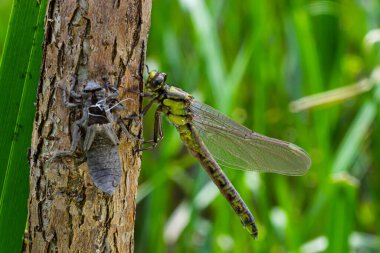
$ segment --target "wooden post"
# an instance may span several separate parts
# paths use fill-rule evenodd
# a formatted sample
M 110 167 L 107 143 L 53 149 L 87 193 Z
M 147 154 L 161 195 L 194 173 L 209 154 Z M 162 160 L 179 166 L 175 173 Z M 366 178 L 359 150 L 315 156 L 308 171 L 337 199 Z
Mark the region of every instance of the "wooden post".
M 140 156 L 131 150 L 139 143 L 128 139 L 120 132 L 120 157 L 122 165 L 122 178 L 119 186 L 111 197 L 98 190 L 92 183 L 86 163 L 76 167 L 73 159 L 55 162 L 48 161 L 50 153 L 59 150 L 69 150 L 71 142 L 71 124 L 82 115 L 80 109 L 74 112 L 63 106 L 62 90 L 58 86 L 68 87 L 72 75 L 78 75 L 78 90 L 82 89 L 87 80 L 95 80 L 102 84 L 105 77 L 112 83 L 117 83 L 120 95 L 119 101 L 128 97 L 132 99 L 124 102 L 126 110 L 120 114 L 124 116 L 139 112 L 141 108 L 141 97 L 127 90 L 142 90 L 147 38 L 150 22 L 151 0 L 116 0 L 112 1 L 76 0 L 49 0 L 45 23 L 45 34 L 43 62 L 37 100 L 37 110 L 34 125 L 30 158 L 31 165 L 30 184 L 28 238 L 25 252 L 134 252 L 134 229 L 137 185 L 140 168 Z M 133 120 L 129 130 L 136 136 L 141 132 L 141 123 Z

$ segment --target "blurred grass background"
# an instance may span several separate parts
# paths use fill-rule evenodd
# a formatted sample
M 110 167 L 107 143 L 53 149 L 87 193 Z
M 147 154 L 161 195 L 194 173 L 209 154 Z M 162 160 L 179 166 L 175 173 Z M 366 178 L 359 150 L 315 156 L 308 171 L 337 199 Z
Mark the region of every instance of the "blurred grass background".
M 294 177 L 229 170 L 225 171 L 254 214 L 259 226 L 259 239 L 255 242 L 242 227 L 237 216 L 211 183 L 197 161 L 191 157 L 183 147 L 174 128 L 165 122 L 164 129 L 165 137 L 156 150 L 144 152 L 141 172 L 135 236 L 135 252 L 374 252 L 380 252 L 380 175 L 379 165 L 380 147 L 378 104 L 380 98 L 376 72 L 380 53 L 378 45 L 380 13 L 380 2 L 375 0 L 359 1 L 344 0 L 338 1 L 248 1 L 154 0 L 147 56 L 149 68 L 167 72 L 169 82 L 191 93 L 198 99 L 222 111 L 246 126 L 262 134 L 296 143 L 310 154 L 313 164 L 308 174 L 302 177 Z M 364 79 L 373 84 L 366 92 L 346 100 L 311 108 L 295 113 L 289 110 L 290 102 L 307 96 L 324 92 L 357 84 Z M 153 130 L 153 118 L 150 112 L 145 123 L 145 138 L 149 139 Z M 6 19 L 0 19 L 0 41 L 7 23 Z M 0 7 L 9 6 L 10 0 L 0 0 Z

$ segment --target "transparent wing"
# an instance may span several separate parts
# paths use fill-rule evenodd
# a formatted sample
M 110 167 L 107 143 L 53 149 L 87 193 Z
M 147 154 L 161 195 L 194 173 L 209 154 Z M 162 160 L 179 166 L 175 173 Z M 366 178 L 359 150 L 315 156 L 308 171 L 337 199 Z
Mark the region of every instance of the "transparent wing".
M 247 128 L 235 122 L 223 114 L 217 111 L 211 107 L 196 101 L 192 101 L 190 107 L 193 117 L 193 122 L 198 131 L 203 141 L 217 162 L 223 167 L 253 171 L 270 172 L 287 175 L 302 175 L 307 172 L 311 164 L 311 160 L 306 152 L 302 149 L 294 144 L 267 137 L 254 132 Z

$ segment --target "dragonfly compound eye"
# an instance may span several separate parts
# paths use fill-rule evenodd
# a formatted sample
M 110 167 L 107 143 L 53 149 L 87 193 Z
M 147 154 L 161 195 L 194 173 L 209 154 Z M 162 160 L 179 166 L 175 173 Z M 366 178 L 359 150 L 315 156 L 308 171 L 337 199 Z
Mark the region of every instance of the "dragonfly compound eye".
M 156 72 L 152 71 L 149 76 L 148 84 L 149 82 L 154 90 L 160 89 L 158 88 L 162 87 L 166 80 L 167 75 L 165 74 L 167 73 L 160 72 Z

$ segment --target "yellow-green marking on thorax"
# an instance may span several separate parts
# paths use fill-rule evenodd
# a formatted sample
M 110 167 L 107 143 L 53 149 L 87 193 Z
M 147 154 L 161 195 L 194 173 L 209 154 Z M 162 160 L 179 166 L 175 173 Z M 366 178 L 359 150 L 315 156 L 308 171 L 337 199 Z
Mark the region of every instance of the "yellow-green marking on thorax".
M 177 115 L 185 116 L 187 113 L 187 107 L 184 101 L 178 101 L 171 99 L 164 99 L 162 103 L 166 106 L 170 108 L 169 109 L 170 114 Z

